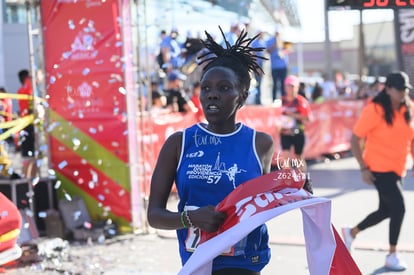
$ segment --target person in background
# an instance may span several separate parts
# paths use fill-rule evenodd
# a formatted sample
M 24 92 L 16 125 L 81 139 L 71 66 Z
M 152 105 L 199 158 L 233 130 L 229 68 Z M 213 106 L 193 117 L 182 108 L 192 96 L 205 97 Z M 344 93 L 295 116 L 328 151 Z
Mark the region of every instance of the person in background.
M 156 115 L 165 114 L 170 112 L 170 110 L 165 107 L 166 100 L 165 98 L 158 89 L 154 88 L 151 93 L 152 98 L 151 96 L 152 103 L 150 109 L 152 115 Z M 159 84 L 157 83 L 156 83 L 157 85 Z
M 273 36 L 266 41 L 266 48 L 270 56 L 271 69 L 273 84 L 272 93 L 272 97 L 273 101 L 280 98 L 285 95 L 284 82 L 287 75 L 288 69 L 288 57 L 283 47 L 283 42 L 281 38 L 279 29 L 277 28 Z M 280 91 L 280 93 L 277 92 Z
M 362 100 L 368 99 L 370 96 L 370 88 L 368 84 L 366 83 L 361 83 L 359 86 L 355 96 L 355 99 Z
M 256 82 L 256 87 L 255 104 L 260 105 L 261 103 L 261 86 L 263 75 L 261 72 L 257 72 L 259 73 L 254 73 L 254 75 Z M 253 41 L 251 46 L 254 48 L 261 48 L 265 49 L 266 47 L 266 43 L 264 39 L 264 33 L 263 31 L 259 31 L 257 35 L 257 38 Z M 264 57 L 264 53 L 263 51 L 259 51 L 256 55 L 261 57 L 257 58 L 257 62 L 260 67 L 263 68 Z
M 397 245 L 405 213 L 405 206 L 402 189 L 402 179 L 406 173 L 407 157 L 409 153 L 414 157 L 414 122 L 412 117 L 414 108 L 413 103 L 408 96 L 411 86 L 407 74 L 403 72 L 394 72 L 387 76 L 384 89 L 365 106 L 353 129 L 351 140 L 351 150 L 360 167 L 362 180 L 366 183 L 375 186 L 379 197 L 379 207 L 355 226 L 342 228 L 343 239 L 347 247 L 351 249 L 352 244 L 358 233 L 389 218 L 389 250 L 385 262 L 385 267 L 394 271 L 402 271 L 406 269 L 406 265 L 397 254 Z
M 241 30 L 240 27 L 240 22 L 236 20 L 230 23 L 230 27 L 228 32 L 224 33 L 224 38 L 222 43 L 221 44 L 222 47 L 226 47 L 226 43 L 229 43 L 230 46 L 234 44 L 237 39 L 239 35 Z
M 13 117 L 13 112 L 12 99 L 10 98 L 2 98 L 1 97 L 0 102 L 1 122 L 7 122 L 12 121 Z M 14 139 L 12 134 L 5 139 L 9 147 L 14 147 Z M 3 87 L 0 87 L 0 93 L 7 94 L 7 90 Z M 9 129 L 7 128 L 3 128 L 2 131 L 5 132 Z
M 167 74 L 172 71 L 180 68 L 183 64 L 184 60 L 182 56 L 182 50 L 181 46 L 177 40 L 179 34 L 177 28 L 172 28 L 172 29 L 169 35 L 165 36 L 161 42 L 160 49 L 162 61 L 163 63 L 161 67 Z
M 317 103 L 322 103 L 324 100 L 323 94 L 323 90 L 319 83 L 316 83 L 314 87 L 311 95 L 312 103 L 319 104 Z
M 20 140 L 19 138 L 21 156 L 23 157 L 23 161 L 22 174 L 26 177 L 30 178 L 35 176 L 37 172 L 35 162 L 35 132 L 33 122 L 20 131 Z M 26 95 L 33 96 L 32 83 L 32 78 L 29 71 L 27 69 L 23 69 L 18 72 L 18 78 L 21 84 L 21 86 L 16 93 L 19 95 Z M 33 99 L 22 99 L 18 101 L 20 117 L 24 117 L 28 115 L 33 114 Z
M 158 65 L 158 66 L 161 70 L 164 64 L 164 60 L 163 53 L 161 49 L 161 44 L 167 35 L 167 32 L 165 30 L 161 30 L 159 36 L 160 41 L 159 45 L 160 46 L 156 48 L 155 52 L 157 53 L 156 57 L 156 61 Z
M 323 82 L 320 84 L 322 88 L 323 92 L 324 101 L 337 99 L 338 95 L 336 86 L 334 81 L 332 81 L 327 73 L 326 73 L 322 75 L 323 79 Z
M 150 226 L 161 229 L 176 229 L 181 259 L 183 266 L 192 254 L 202 234 L 216 232 L 226 218 L 226 214 L 215 211 L 215 206 L 219 203 L 238 186 L 244 182 L 270 172 L 274 146 L 272 137 L 264 132 L 259 132 L 241 123 L 236 122 L 237 112 L 245 103 L 250 85 L 250 71 L 262 70 L 256 62 L 254 49 L 245 45 L 252 39 L 246 38 L 246 34 L 243 30 L 235 44 L 223 49 L 206 31 L 207 39 L 204 43 L 207 49 L 214 54 L 214 58 L 206 58 L 206 54 L 200 56 L 201 64 L 206 64 L 202 72 L 200 99 L 207 123 L 199 123 L 169 136 L 161 150 L 152 177 L 147 216 Z M 213 262 L 213 275 L 257 275 L 270 260 L 269 237 L 264 223 L 234 245 L 229 253 L 216 257 Z M 179 198 L 178 211 L 167 210 L 167 201 L 175 181 Z M 232 176 L 227 175 L 232 170 Z
M 384 81 L 382 77 L 377 77 L 374 81 L 370 86 L 369 98 L 373 98 L 380 92 L 384 89 Z
M 165 91 L 166 101 L 166 107 L 170 109 L 172 113 L 173 112 L 178 112 L 182 113 L 191 112 L 196 112 L 194 105 L 188 97 L 182 87 L 185 80 L 186 76 L 177 71 L 173 71 L 168 74 L 168 79 L 167 87 Z
M 299 87 L 298 94 L 302 96 L 303 97 L 308 100 L 306 93 L 306 88 L 307 88 L 305 83 L 304 82 L 300 82 L 299 85 Z
M 300 162 L 302 167 L 296 167 L 306 171 L 306 166 L 303 156 L 303 152 L 305 143 L 305 124 L 311 119 L 311 108 L 309 102 L 302 96 L 298 94 L 300 82 L 297 76 L 293 75 L 288 75 L 284 82 L 286 94 L 282 99 L 282 113 L 281 120 L 282 118 L 280 137 L 282 152 L 281 159 L 288 160 L 294 159 Z M 293 147 L 294 155 L 290 154 Z

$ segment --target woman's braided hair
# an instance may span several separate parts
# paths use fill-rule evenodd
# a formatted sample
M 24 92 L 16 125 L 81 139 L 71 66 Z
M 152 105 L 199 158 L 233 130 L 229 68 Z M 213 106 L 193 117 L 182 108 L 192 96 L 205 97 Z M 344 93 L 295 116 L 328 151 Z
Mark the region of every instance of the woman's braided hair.
M 257 58 L 264 59 L 268 59 L 258 55 L 256 53 L 262 51 L 266 48 L 260 47 L 254 48 L 249 45 L 260 35 L 258 34 L 252 38 L 248 38 L 246 30 L 242 30 L 234 45 L 230 45 L 223 32 L 220 26 L 218 26 L 223 37 L 226 47 L 225 49 L 222 46 L 215 42 L 211 35 L 206 30 L 205 32 L 207 39 L 202 42 L 208 51 L 198 56 L 199 61 L 199 65 L 207 62 L 207 64 L 202 71 L 203 74 L 212 67 L 221 66 L 229 68 L 237 75 L 239 82 L 243 91 L 248 92 L 250 85 L 250 72 L 253 72 L 257 74 L 263 74 L 263 71 L 257 62 Z

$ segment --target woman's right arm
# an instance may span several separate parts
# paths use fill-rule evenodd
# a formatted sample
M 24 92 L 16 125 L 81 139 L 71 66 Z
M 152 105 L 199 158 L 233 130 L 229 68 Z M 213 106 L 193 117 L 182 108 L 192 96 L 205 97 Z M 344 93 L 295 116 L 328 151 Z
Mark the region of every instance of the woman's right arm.
M 178 229 L 191 226 L 197 227 L 204 231 L 209 232 L 217 231 L 219 227 L 224 221 L 226 217 L 226 213 L 217 212 L 213 205 L 204 206 L 194 210 L 188 211 L 182 217 L 180 212 L 173 212 L 167 209 L 167 203 L 175 178 L 182 146 L 181 142 L 183 137 L 182 132 L 177 132 L 168 138 L 162 148 L 158 157 L 157 163 L 155 167 L 151 181 L 151 186 L 148 209 L 147 216 L 149 224 L 154 228 L 163 229 Z
M 375 179 L 368 167 L 365 163 L 362 156 L 362 152 L 361 144 L 362 138 L 361 138 L 354 134 L 352 134 L 351 141 L 351 150 L 353 154 L 353 155 L 359 164 L 362 175 L 362 177 L 363 181 L 369 184 L 373 184 L 373 182 Z
M 175 179 L 181 148 L 182 132 L 177 132 L 169 137 L 164 144 L 159 154 L 157 162 L 152 175 L 147 217 L 150 225 L 155 228 L 162 229 L 174 229 L 183 228 L 181 221 L 180 213 L 169 211 L 167 208 L 168 199 Z

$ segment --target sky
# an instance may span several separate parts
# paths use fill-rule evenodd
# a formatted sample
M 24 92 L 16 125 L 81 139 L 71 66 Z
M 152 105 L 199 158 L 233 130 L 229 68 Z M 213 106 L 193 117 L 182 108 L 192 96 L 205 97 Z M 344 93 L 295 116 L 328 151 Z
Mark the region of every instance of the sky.
M 299 30 L 288 31 L 288 33 L 294 37 L 290 38 L 291 42 L 317 42 L 324 41 L 325 37 L 324 28 L 324 0 L 296 0 L 297 2 L 299 16 L 303 27 Z M 353 32 L 353 25 L 358 25 L 360 15 L 358 10 L 345 10 L 341 11 L 328 11 L 329 18 L 330 36 L 331 41 L 343 40 L 352 38 Z M 393 10 L 383 10 L 364 10 L 362 14 L 364 23 L 370 23 L 388 21 L 393 21 Z M 284 37 L 288 40 L 290 37 Z

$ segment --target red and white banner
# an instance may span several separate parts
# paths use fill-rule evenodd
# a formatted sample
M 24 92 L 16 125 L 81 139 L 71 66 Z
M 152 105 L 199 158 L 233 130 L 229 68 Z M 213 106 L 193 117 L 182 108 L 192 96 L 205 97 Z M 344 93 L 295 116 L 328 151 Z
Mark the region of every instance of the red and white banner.
M 129 226 L 131 222 L 131 191 L 130 168 L 136 168 L 136 163 L 131 163 L 130 154 L 139 154 L 128 143 L 130 136 L 136 148 L 136 142 L 133 138 L 137 125 L 134 110 L 127 110 L 127 98 L 130 93 L 135 94 L 134 88 L 133 70 L 130 58 L 132 44 L 129 17 L 130 1 L 120 0 L 46 0 L 40 2 L 44 48 L 45 63 L 49 109 L 49 129 L 51 164 L 62 184 L 58 192 L 66 196 L 81 195 L 85 201 L 91 216 L 94 220 L 111 218 L 121 226 Z M 128 116 L 129 111 L 134 116 Z
M 313 120 L 306 124 L 306 131 L 305 129 L 306 141 L 304 151 L 304 157 L 308 159 L 320 158 L 323 154 L 332 154 L 346 151 L 350 149 L 350 141 L 353 126 L 359 116 L 360 112 L 365 104 L 364 100 L 348 100 L 344 101 L 328 101 L 321 104 L 311 104 Z M 160 150 L 167 137 L 176 131 L 181 130 L 197 122 L 197 118 L 195 114 L 190 113 L 185 115 L 174 113 L 175 114 L 158 115 L 151 118 L 144 118 L 138 137 L 139 141 L 143 143 L 148 150 L 143 151 L 142 157 L 140 161 L 144 171 L 142 180 L 142 193 L 148 195 L 149 193 L 149 183 L 156 160 Z M 249 126 L 266 133 L 272 136 L 275 146 L 275 154 L 272 161 L 274 166 L 277 166 L 277 154 L 281 151 L 279 133 L 281 122 L 281 108 L 272 106 L 247 105 L 240 110 L 237 116 L 237 120 L 242 122 Z
M 225 198 L 216 208 L 219 211 L 225 212 L 228 216 L 225 222 L 216 234 L 209 234 L 198 247 L 180 271 L 178 275 L 186 275 L 191 274 L 204 275 L 211 274 L 213 259 L 228 249 L 260 225 L 275 217 L 294 209 L 300 208 L 302 213 L 304 234 L 305 238 L 308 266 L 310 274 L 321 274 L 340 275 L 351 274 L 355 275 L 362 274 L 350 255 L 336 231 L 331 224 L 331 203 L 329 199 L 313 197 L 301 188 L 304 181 L 302 177 L 295 177 L 301 172 L 292 170 L 283 170 L 274 172 L 249 181 L 241 185 Z M 287 172 L 290 176 L 286 177 Z

